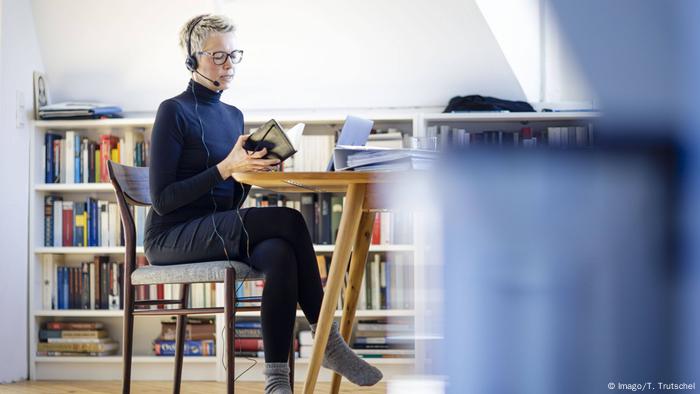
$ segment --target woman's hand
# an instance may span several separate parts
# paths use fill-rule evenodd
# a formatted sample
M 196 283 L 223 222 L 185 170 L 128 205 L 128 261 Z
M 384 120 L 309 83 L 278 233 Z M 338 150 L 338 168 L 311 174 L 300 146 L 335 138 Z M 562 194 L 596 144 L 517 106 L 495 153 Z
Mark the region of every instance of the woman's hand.
M 243 147 L 250 135 L 241 135 L 238 139 L 235 145 L 226 158 L 216 165 L 221 175 L 224 180 L 231 176 L 235 172 L 245 172 L 268 171 L 272 170 L 279 163 L 279 159 L 262 159 L 268 153 L 264 147 L 261 151 L 254 152 L 249 154 Z

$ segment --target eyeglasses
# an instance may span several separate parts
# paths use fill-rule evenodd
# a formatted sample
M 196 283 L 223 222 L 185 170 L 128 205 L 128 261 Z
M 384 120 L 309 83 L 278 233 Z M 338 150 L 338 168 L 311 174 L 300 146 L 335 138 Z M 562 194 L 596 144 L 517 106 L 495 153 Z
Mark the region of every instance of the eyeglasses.
M 222 51 L 213 52 L 203 51 L 197 52 L 197 54 L 204 54 L 211 57 L 215 65 L 221 65 L 225 64 L 228 58 L 230 57 L 233 64 L 237 64 L 241 62 L 243 54 L 243 50 L 234 50 L 229 53 Z

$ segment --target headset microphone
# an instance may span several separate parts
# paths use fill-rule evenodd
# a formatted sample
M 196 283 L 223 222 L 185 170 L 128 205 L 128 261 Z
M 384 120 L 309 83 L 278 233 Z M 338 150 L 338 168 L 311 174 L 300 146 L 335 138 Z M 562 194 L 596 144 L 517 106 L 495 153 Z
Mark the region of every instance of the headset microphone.
M 196 56 L 192 52 L 192 34 L 196 25 L 202 21 L 206 15 L 202 15 L 191 22 L 191 25 L 188 31 L 187 40 L 187 56 L 185 61 L 185 65 L 188 70 L 201 76 L 212 83 L 214 86 L 219 87 L 220 83 L 205 76 L 197 70 L 198 66 L 198 62 Z
M 214 86 L 219 87 L 220 85 L 219 81 L 213 80 L 207 77 L 198 71 L 196 69 L 194 72 L 198 74 L 202 77 L 211 82 Z

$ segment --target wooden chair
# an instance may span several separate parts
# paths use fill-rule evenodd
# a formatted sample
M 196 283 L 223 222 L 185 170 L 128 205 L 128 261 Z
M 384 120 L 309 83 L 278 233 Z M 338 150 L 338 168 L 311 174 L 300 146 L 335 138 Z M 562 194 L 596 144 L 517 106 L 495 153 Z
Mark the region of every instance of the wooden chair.
M 261 297 L 248 297 L 235 299 L 235 280 L 238 276 L 247 280 L 258 280 L 263 278 L 263 273 L 251 269 L 246 263 L 231 261 L 213 261 L 161 266 L 149 266 L 136 268 L 136 238 L 134 218 L 130 206 L 146 206 L 151 205 L 149 186 L 149 172 L 147 167 L 131 167 L 108 161 L 108 170 L 110 179 L 115 191 L 125 238 L 125 259 L 123 280 L 124 302 L 123 341 L 123 372 L 122 393 L 130 393 L 130 388 L 134 317 L 142 315 L 176 315 L 176 349 L 173 393 L 180 393 L 185 332 L 187 315 L 225 313 L 224 337 L 217 340 L 225 340 L 227 375 L 227 393 L 234 393 L 234 340 L 235 314 L 237 310 L 252 311 L 260 311 L 260 306 L 236 306 L 236 303 L 261 303 Z M 188 291 L 191 283 L 216 283 L 224 282 L 225 307 L 201 308 L 187 308 Z M 166 300 L 135 300 L 135 285 L 180 284 L 180 299 Z M 289 351 L 290 382 L 293 388 L 294 376 L 294 340 Z M 144 309 L 154 305 L 176 305 L 178 309 Z

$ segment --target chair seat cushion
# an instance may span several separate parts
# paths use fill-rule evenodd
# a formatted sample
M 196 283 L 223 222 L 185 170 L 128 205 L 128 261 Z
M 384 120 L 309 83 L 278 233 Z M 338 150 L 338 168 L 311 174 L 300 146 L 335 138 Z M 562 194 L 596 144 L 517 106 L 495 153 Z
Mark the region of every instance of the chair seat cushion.
M 264 278 L 263 273 L 253 269 L 245 263 L 234 261 L 208 261 L 183 264 L 169 265 L 152 265 L 141 267 L 132 272 L 131 277 L 132 285 L 171 283 L 224 282 L 225 268 L 232 267 L 235 269 L 237 280 L 255 280 Z

